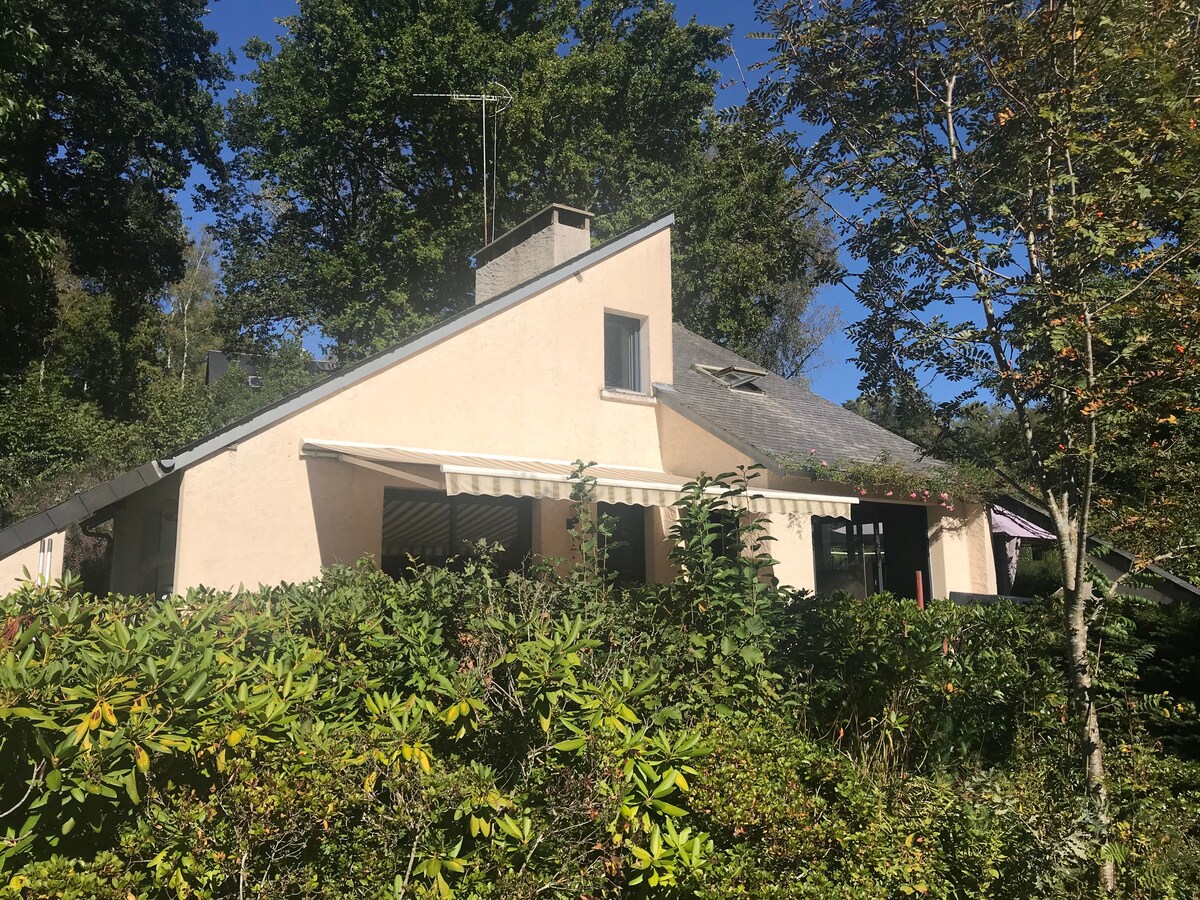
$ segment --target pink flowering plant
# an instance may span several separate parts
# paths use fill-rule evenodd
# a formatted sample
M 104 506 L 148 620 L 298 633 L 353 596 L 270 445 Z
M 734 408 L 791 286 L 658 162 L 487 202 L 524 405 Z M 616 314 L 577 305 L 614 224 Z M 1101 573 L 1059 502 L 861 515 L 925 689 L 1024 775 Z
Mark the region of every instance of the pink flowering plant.
M 999 493 L 1001 489 L 998 478 L 989 472 L 967 465 L 949 465 L 929 460 L 912 464 L 896 460 L 883 453 L 873 463 L 823 457 L 814 447 L 806 457 L 780 460 L 785 473 L 852 486 L 860 497 L 888 501 L 905 501 L 935 504 L 949 511 L 954 511 L 956 503 L 981 501 Z

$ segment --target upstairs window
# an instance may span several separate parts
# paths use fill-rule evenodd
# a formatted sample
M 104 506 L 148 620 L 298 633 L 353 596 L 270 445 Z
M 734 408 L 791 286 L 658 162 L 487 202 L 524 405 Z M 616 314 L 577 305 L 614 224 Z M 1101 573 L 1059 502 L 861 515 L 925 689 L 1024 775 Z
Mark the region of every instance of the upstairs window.
M 604 325 L 605 389 L 641 393 L 645 391 L 642 372 L 642 320 L 613 313 L 605 313 Z

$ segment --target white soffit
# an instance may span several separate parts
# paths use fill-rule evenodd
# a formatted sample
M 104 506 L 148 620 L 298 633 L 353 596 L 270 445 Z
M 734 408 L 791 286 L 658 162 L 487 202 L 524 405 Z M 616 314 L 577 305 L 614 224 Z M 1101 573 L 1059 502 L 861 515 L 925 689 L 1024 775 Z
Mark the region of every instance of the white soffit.
M 411 479 L 412 474 L 398 467 L 409 466 L 434 466 L 443 475 L 446 494 L 528 497 L 562 500 L 570 499 L 574 483 L 570 477 L 576 466 L 570 461 L 456 452 L 308 438 L 302 443 L 302 453 L 311 456 L 332 456 L 352 462 L 368 462 L 371 468 L 394 468 L 398 476 Z M 643 467 L 600 464 L 587 467 L 586 476 L 595 479 L 594 499 L 600 502 L 669 507 L 682 497 L 689 477 Z M 746 494 L 728 497 L 730 505 L 760 513 L 850 517 L 850 506 L 859 501 L 855 498 L 751 488 Z

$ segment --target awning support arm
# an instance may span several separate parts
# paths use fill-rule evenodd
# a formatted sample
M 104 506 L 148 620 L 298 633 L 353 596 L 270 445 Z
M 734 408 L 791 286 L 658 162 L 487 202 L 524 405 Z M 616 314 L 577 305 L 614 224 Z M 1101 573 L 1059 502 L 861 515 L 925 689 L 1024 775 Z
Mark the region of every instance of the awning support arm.
M 398 478 L 414 485 L 440 491 L 444 490 L 444 486 L 440 481 L 415 474 L 405 469 L 386 465 L 346 454 L 332 454 L 333 457 L 343 462 Z M 327 454 L 321 454 L 322 458 Z

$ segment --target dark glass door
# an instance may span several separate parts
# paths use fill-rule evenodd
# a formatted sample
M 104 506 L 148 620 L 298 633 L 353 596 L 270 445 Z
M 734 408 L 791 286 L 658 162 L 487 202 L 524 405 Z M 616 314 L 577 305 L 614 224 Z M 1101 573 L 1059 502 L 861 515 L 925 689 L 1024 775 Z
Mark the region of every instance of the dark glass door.
M 915 598 L 917 577 L 920 571 L 927 595 L 929 587 L 928 536 L 927 513 L 924 507 L 896 504 L 861 503 L 854 505 L 851 518 L 813 517 L 813 538 L 816 591 L 822 594 L 845 592 L 861 598 L 880 592 L 889 592 L 899 597 Z

